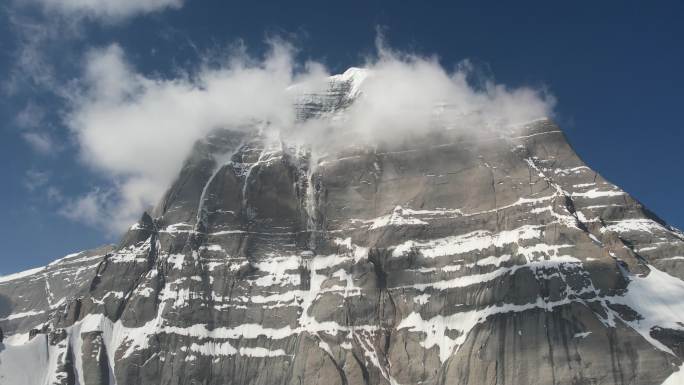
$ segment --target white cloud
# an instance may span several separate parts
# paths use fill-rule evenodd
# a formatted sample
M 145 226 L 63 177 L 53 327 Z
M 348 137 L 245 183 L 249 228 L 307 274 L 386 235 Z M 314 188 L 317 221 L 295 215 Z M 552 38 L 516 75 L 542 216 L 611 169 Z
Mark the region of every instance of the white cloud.
M 103 192 L 97 189 L 83 196 L 73 199 L 68 199 L 60 202 L 62 206 L 59 211 L 59 213 L 69 219 L 87 224 L 93 226 L 102 227 L 112 230 L 108 222 L 109 218 L 108 213 L 113 210 L 111 197 L 108 192 Z M 56 190 L 53 191 L 48 191 L 49 194 L 57 192 L 56 198 L 61 201 L 65 198 Z
M 51 155 L 61 150 L 62 146 L 59 142 L 55 140 L 49 129 L 53 126 L 48 123 L 45 117 L 45 112 L 43 108 L 31 102 L 29 102 L 24 108 L 17 113 L 14 119 L 14 124 L 21 130 L 20 135 L 34 151 L 42 155 Z
M 43 109 L 37 105 L 33 103 L 29 102 L 15 117 L 15 122 L 20 128 L 29 129 L 33 129 L 41 127 L 44 124 L 43 121 L 45 113 Z
M 45 195 L 48 201 L 54 203 L 60 203 L 64 201 L 64 197 L 60 189 L 54 186 L 47 186 L 45 190 Z
M 44 187 L 49 181 L 49 173 L 39 170 L 31 169 L 26 172 L 24 179 L 24 186 L 30 191 L 35 191 L 36 189 Z
M 57 147 L 51 138 L 48 134 L 41 132 L 33 131 L 23 132 L 22 136 L 27 143 L 38 153 L 46 155 L 52 153 Z
M 41 4 L 48 11 L 53 11 L 63 15 L 94 18 L 109 21 L 117 21 L 140 14 L 146 14 L 161 11 L 167 9 L 177 9 L 183 6 L 183 0 L 32 0 Z
M 99 206 L 108 211 L 101 215 L 109 215 L 108 222 L 117 229 L 122 228 L 158 199 L 175 176 L 194 142 L 215 128 L 251 125 L 256 120 L 269 121 L 273 127 L 292 126 L 295 116 L 292 101 L 286 90 L 293 82 L 314 76 L 324 77 L 319 66 L 312 66 L 301 75 L 295 75 L 291 46 L 275 41 L 264 60 L 254 60 L 237 51 L 219 68 L 204 68 L 196 73 L 173 79 L 154 79 L 134 72 L 125 59 L 122 49 L 116 45 L 91 52 L 87 59 L 83 87 L 72 99 L 74 109 L 66 120 L 76 137 L 86 163 L 110 176 L 115 183 L 115 194 L 89 196 L 71 212 L 82 206 L 86 217 L 97 212 L 91 208 Z M 105 198 L 111 197 L 119 201 L 114 207 Z
M 106 226 L 113 230 L 123 229 L 140 216 L 143 210 L 156 203 L 176 175 L 195 141 L 205 136 L 213 129 L 255 127 L 255 122 L 269 122 L 271 128 L 282 133 L 299 133 L 303 138 L 321 136 L 316 130 L 325 130 L 327 144 L 336 142 L 336 134 L 368 141 L 387 141 L 409 134 L 420 134 L 435 127 L 436 117 L 440 130 L 446 127 L 473 134 L 484 128 L 493 129 L 552 115 L 553 99 L 529 88 L 509 89 L 490 81 L 481 89 L 472 88 L 467 81 L 468 72 L 463 66 L 448 72 L 435 59 L 393 52 L 379 45 L 377 57 L 366 62 L 367 76 L 361 85 L 361 95 L 340 121 L 321 119 L 302 125 L 297 123 L 292 90 L 318 90 L 326 84 L 326 71 L 320 63 L 310 62 L 303 66 L 297 66 L 291 45 L 276 41 L 263 59 L 254 59 L 237 50 L 221 63 L 173 78 L 154 78 L 136 72 L 126 60 L 123 50 L 115 44 L 92 52 L 87 56 L 82 84 L 71 97 L 72 109 L 66 120 L 79 145 L 83 161 L 109 178 L 113 187 L 109 190 L 97 190 L 67 204 L 63 212 L 68 217 Z
M 64 23 L 58 20 L 51 19 L 49 25 L 38 21 L 11 8 L 6 10 L 6 19 L 15 40 L 16 49 L 11 54 L 13 62 L 6 77 L 2 79 L 2 90 L 10 96 L 25 91 L 26 87 L 39 87 L 52 90 L 56 88 L 56 75 L 53 64 L 46 53 L 53 47 L 56 40 L 70 35 L 68 28 L 64 28 Z
M 435 57 L 426 57 L 395 52 L 385 47 L 380 39 L 378 43 L 378 56 L 369 60 L 365 66 L 370 71 L 363 83 L 363 93 L 358 101 L 350 108 L 348 121 L 344 123 L 372 141 L 399 138 L 411 133 L 422 133 L 435 128 L 447 128 L 474 134 L 486 129 L 498 129 L 525 122 L 552 114 L 554 99 L 530 88 L 508 89 L 487 79 L 482 88 L 474 88 L 467 80 L 472 67 L 466 62 L 451 72 L 444 69 Z

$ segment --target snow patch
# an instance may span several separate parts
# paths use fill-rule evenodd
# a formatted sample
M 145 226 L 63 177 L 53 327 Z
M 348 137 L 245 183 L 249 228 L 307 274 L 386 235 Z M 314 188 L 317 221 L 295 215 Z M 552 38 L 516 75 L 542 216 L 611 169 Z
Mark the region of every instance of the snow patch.
M 487 249 L 491 247 L 501 247 L 505 245 L 515 243 L 524 240 L 539 238 L 542 234 L 539 226 L 527 225 L 514 230 L 502 231 L 498 233 L 492 233 L 488 231 L 480 230 L 465 234 L 426 241 L 417 241 L 409 240 L 395 247 L 392 253 L 392 257 L 399 257 L 415 249 L 419 250 L 424 257 L 433 258 L 450 255 L 461 254 L 479 250 Z

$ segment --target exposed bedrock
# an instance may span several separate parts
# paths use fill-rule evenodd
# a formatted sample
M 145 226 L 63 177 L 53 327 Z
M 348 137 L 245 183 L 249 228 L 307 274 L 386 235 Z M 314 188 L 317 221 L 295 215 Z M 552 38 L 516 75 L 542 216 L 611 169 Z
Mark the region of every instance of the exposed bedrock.
M 0 278 L 0 326 L 5 334 L 0 350 L 0 383 L 46 384 L 253 384 L 435 384 L 660 384 L 684 370 L 684 236 L 583 163 L 571 148 L 559 128 L 544 119 L 505 132 L 485 132 L 476 138 L 447 133 L 414 140 L 399 146 L 346 146 L 329 153 L 242 131 L 218 130 L 197 145 L 160 203 L 129 229 L 119 244 L 69 255 L 45 267 Z M 302 109 L 303 115 L 347 105 L 343 91 Z

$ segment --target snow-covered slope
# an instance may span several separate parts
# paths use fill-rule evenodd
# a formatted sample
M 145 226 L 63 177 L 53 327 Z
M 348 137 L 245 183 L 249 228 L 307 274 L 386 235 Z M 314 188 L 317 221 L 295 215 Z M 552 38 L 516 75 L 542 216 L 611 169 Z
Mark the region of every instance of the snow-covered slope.
M 560 129 L 548 120 L 540 120 L 503 132 L 470 138 L 453 131 L 420 138 L 396 148 L 351 146 L 314 158 L 310 148 L 240 131 L 220 130 L 198 143 L 161 203 L 128 231 L 119 245 L 68 256 L 46 267 L 0 279 L 0 325 L 6 338 L 0 349 L 0 383 L 21 384 L 463 384 L 681 384 L 684 337 L 684 235 L 665 224 L 630 196 L 592 170 L 577 157 Z M 354 101 L 364 72 L 354 69 L 332 78 L 328 93 L 301 97 L 301 118 L 340 111 Z

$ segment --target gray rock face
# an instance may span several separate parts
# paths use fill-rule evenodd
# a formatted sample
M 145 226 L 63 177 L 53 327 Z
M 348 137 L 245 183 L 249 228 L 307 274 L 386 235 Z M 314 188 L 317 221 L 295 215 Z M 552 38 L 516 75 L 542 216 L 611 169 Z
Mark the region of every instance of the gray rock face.
M 161 203 L 126 233 L 119 245 L 68 256 L 41 269 L 0 278 L 0 324 L 6 339 L 0 350 L 0 383 L 49 384 L 439 384 L 682 384 L 684 350 L 684 234 L 672 228 L 582 162 L 569 145 L 560 129 L 546 119 L 501 132 L 491 132 L 473 137 L 447 131 L 414 139 L 401 146 L 347 146 L 333 153 L 319 154 L 307 147 L 229 129 L 219 130 L 197 144 Z M 332 82 L 330 93 L 302 102 L 302 117 L 337 111 L 352 103 L 347 82 Z M 21 361 L 35 369 L 29 373 L 18 367 Z

